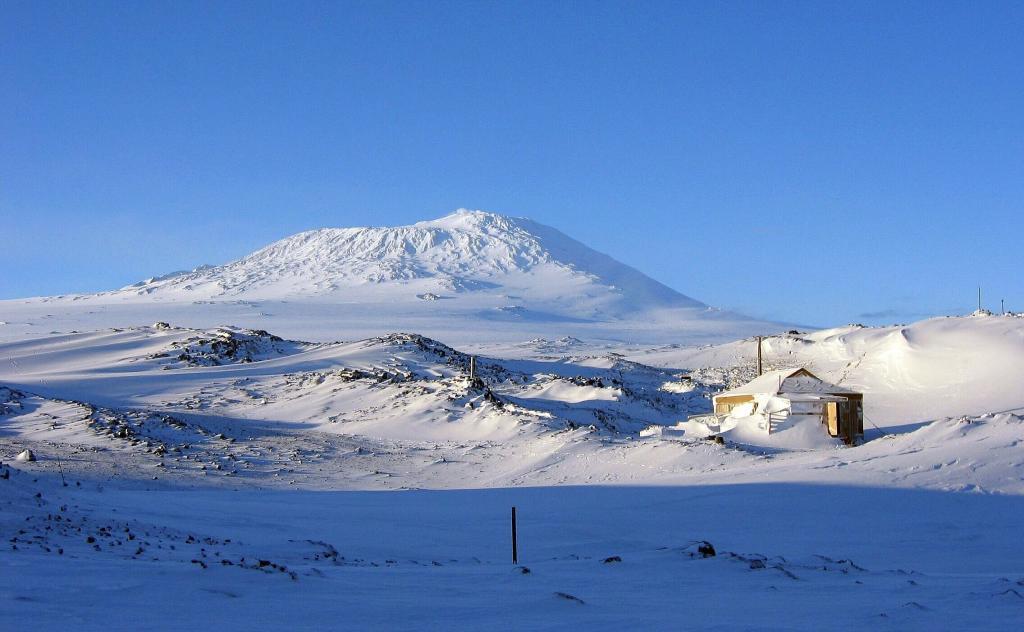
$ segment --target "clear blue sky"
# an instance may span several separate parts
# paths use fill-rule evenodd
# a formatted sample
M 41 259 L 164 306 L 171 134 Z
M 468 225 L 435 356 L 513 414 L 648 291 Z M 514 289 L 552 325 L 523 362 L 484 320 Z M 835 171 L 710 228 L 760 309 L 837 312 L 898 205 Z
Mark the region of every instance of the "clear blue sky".
M 985 284 L 989 307 L 1024 309 L 1024 234 L 1024 4 L 995 2 L 849 3 L 809 2 L 300 2 L 1 2 L 0 10 L 0 298 L 109 289 L 164 272 L 231 260 L 286 234 L 321 226 L 394 225 L 440 216 L 457 207 L 481 208 L 545 222 L 697 299 L 754 315 L 805 323 L 891 322 L 972 309 L 978 282 Z

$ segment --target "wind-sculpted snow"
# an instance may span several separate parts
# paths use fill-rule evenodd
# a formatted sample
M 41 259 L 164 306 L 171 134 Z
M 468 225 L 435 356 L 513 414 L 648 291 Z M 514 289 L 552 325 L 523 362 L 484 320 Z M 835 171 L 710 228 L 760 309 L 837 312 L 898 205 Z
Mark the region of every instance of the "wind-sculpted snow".
M 645 367 L 613 357 L 599 366 L 552 361 L 507 360 L 483 356 L 476 358 L 475 376 L 470 376 L 470 356 L 432 339 L 414 334 L 394 334 L 348 343 L 315 344 L 287 341 L 268 333 L 224 327 L 208 332 L 163 325 L 54 337 L 1 346 L 12 362 L 0 378 L 60 398 L 78 398 L 114 406 L 211 413 L 230 418 L 255 418 L 320 426 L 329 433 L 365 431 L 394 438 L 465 433 L 503 437 L 525 423 L 552 430 L 586 428 L 606 432 L 634 432 L 653 423 L 671 423 L 707 407 L 706 391 L 670 394 L 660 387 L 679 378 L 679 372 Z M 465 420 L 457 426 L 441 421 Z
M 793 332 L 767 337 L 762 346 L 766 368 L 805 367 L 823 379 L 865 394 L 866 428 L 915 427 L 921 423 L 939 418 L 1011 410 L 1024 410 L 1024 393 L 1019 386 L 1024 375 L 1024 318 L 1016 314 L 934 318 L 906 325 L 879 327 L 850 326 L 811 332 Z M 705 378 L 717 373 L 722 384 L 730 387 L 753 378 L 757 345 L 753 338 L 725 344 L 700 347 L 663 347 L 629 354 L 630 358 L 649 365 L 694 369 Z
M 943 410 L 937 393 L 946 378 L 942 371 L 920 373 L 915 356 L 890 356 L 886 350 L 912 337 L 929 368 L 944 351 L 964 360 L 955 340 L 968 339 L 979 345 L 989 333 L 1006 340 L 1006 327 L 1022 322 L 1017 319 L 979 320 L 973 318 L 924 323 L 899 330 L 843 330 L 837 333 L 791 334 L 770 341 L 769 367 L 784 360 L 779 348 L 800 349 L 800 360 L 857 357 L 858 366 L 873 364 L 882 375 L 904 374 L 920 384 L 897 392 L 889 382 L 863 382 L 870 442 L 853 449 L 839 448 L 818 425 L 776 427 L 771 435 L 726 433 L 721 446 L 686 417 L 709 412 L 711 395 L 753 376 L 753 364 L 682 369 L 652 367 L 612 352 L 549 357 L 552 350 L 585 351 L 588 344 L 575 338 L 513 347 L 518 352 L 531 349 L 536 359 L 469 354 L 419 334 L 397 333 L 359 341 L 311 344 L 284 340 L 270 333 L 226 327 L 196 331 L 164 324 L 51 337 L 0 346 L 9 364 L 0 368 L 0 381 L 10 392 L 30 393 L 58 408 L 76 405 L 111 411 L 113 439 L 139 434 L 130 419 L 175 419 L 239 442 L 252 451 L 251 475 L 270 485 L 294 464 L 275 455 L 281 444 L 301 445 L 319 455 L 317 471 L 288 472 L 288 479 L 329 486 L 380 487 L 607 482 L 680 480 L 692 476 L 755 477 L 759 467 L 802 480 L 808 471 L 824 477 L 819 464 L 841 457 L 844 470 L 880 484 L 906 483 L 930 487 L 969 486 L 1016 493 L 1020 485 L 1018 446 L 1007 439 L 998 451 L 979 434 L 902 434 L 922 427 L 935 428 L 966 405 L 961 400 Z M 886 435 L 920 437 L 958 452 L 960 463 L 972 462 L 970 471 L 928 461 L 936 475 L 904 475 L 922 463 L 885 452 Z M 76 436 L 77 420 L 49 424 L 71 443 L 96 444 L 95 432 Z M 931 425 L 915 416 L 892 418 L 881 415 L 897 406 L 903 409 L 949 411 Z M 360 458 L 326 459 L 353 451 L 381 459 L 368 475 Z M 30 444 L 42 438 L 43 421 L 14 434 Z M 13 408 L 21 401 L 8 397 L 3 413 L 23 421 L 37 418 Z M 981 428 L 1018 428 L 1011 417 L 990 422 L 975 415 Z M 724 357 L 726 349 L 707 348 L 690 353 Z M 970 474 L 982 468 L 997 475 L 970 482 Z M 668 350 L 643 356 L 654 360 L 683 351 Z M 176 441 L 200 450 L 207 441 Z M 145 464 L 148 455 L 122 456 Z M 943 472 L 960 472 L 952 483 Z M 935 379 L 935 389 L 919 383 Z M 881 360 L 904 363 L 887 367 Z M 865 335 L 881 342 L 864 343 Z M 983 408 L 984 398 L 970 404 Z
M 186 339 L 173 341 L 164 349 L 148 356 L 149 359 L 159 360 L 167 358 L 161 364 L 168 368 L 178 365 L 183 366 L 218 366 L 223 364 L 248 363 L 293 354 L 315 346 L 308 343 L 288 341 L 261 330 L 250 330 L 227 327 L 223 327 L 207 332 L 200 332 L 190 336 Z
M 1024 418 L 999 410 L 921 420 L 912 412 L 1005 404 L 991 393 L 1012 391 L 1020 376 L 1013 357 L 1020 320 L 972 317 L 881 329 L 855 328 L 769 338 L 768 367 L 809 361 L 862 388 L 870 410 L 905 411 L 853 448 L 825 440 L 810 449 L 732 435 L 718 442 L 676 422 L 710 409 L 709 396 L 754 375 L 747 341 L 716 347 L 644 351 L 574 338 L 532 340 L 472 353 L 418 333 L 394 333 L 352 341 L 305 343 L 234 327 L 199 329 L 158 325 L 60 334 L 0 345 L 0 565 L 16 579 L 0 588 L 0 627 L 27 620 L 40 628 L 118 629 L 184 627 L 451 629 L 529 628 L 646 629 L 1014 629 L 1024 602 L 1024 571 L 1018 555 L 1024 486 Z M 509 562 L 508 521 L 512 505 L 519 515 L 519 565 Z M 941 397 L 950 367 L 976 397 Z M 35 460 L 15 459 L 27 448 Z

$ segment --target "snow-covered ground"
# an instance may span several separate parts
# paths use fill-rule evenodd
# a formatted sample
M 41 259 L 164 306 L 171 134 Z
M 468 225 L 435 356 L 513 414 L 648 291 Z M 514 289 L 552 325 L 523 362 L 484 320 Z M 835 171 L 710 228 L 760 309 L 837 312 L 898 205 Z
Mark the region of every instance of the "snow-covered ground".
M 862 629 L 1015 629 L 1024 618 L 1024 569 L 1019 546 L 1024 497 L 1024 317 L 984 315 L 934 319 L 903 326 L 781 333 L 764 339 L 766 368 L 805 367 L 823 379 L 864 394 L 866 440 L 846 448 L 814 426 L 781 426 L 769 437 L 732 432 L 720 443 L 687 417 L 709 412 L 711 395 L 753 378 L 756 346 L 749 333 L 771 333 L 769 325 L 715 312 L 527 221 L 461 213 L 404 229 L 347 229 L 298 235 L 233 264 L 161 278 L 105 295 L 0 302 L 0 536 L 0 627 L 116 629 L 205 627 L 405 629 L 444 628 Z M 490 320 L 447 305 L 493 302 L 519 282 L 524 299 Z M 518 508 L 520 564 L 510 561 L 509 511 Z M 406 318 L 452 338 L 392 332 Z M 660 310 L 694 316 L 672 330 L 650 316 Z
M 559 487 L 397 492 L 123 489 L 91 480 L 64 488 L 27 467 L 4 481 L 0 524 L 10 545 L 0 556 L 6 576 L 0 591 L 0 623 L 11 630 L 27 621 L 36 629 L 173 629 L 214 627 L 272 629 L 623 629 L 942 629 L 1009 630 L 1020 625 L 1024 587 L 1019 554 L 1019 517 L 1024 509 L 1022 497 L 885 488 L 774 483 L 659 487 Z M 510 563 L 509 512 L 514 505 L 519 516 L 520 565 Z M 705 558 L 697 551 L 706 539 L 717 555 Z
M 172 627 L 247 622 L 253 627 L 342 625 L 363 628 L 596 626 L 797 628 L 852 627 L 1007 629 L 1024 614 L 1024 570 L 1017 555 L 1019 519 L 1024 513 L 1024 418 L 1010 412 L 957 417 L 962 406 L 985 407 L 986 394 L 931 401 L 942 388 L 908 390 L 901 401 L 887 381 L 858 382 L 869 408 L 877 394 L 886 410 L 939 411 L 937 421 L 884 417 L 887 425 L 858 447 L 807 450 L 708 441 L 671 428 L 689 414 L 707 411 L 709 395 L 750 372 L 741 344 L 696 350 L 658 349 L 627 359 L 613 353 L 553 357 L 551 344 L 518 344 L 519 358 L 477 356 L 477 381 L 469 379 L 469 356 L 431 339 L 405 333 L 348 343 L 295 343 L 264 332 L 225 327 L 202 331 L 160 325 L 39 338 L 0 345 L 0 440 L 3 561 L 19 580 L 0 590 L 0 623 L 30 620 L 44 627 Z M 920 322 L 896 338 L 884 329 L 846 332 L 853 354 L 887 372 L 885 357 L 913 369 L 915 356 L 885 354 L 887 341 L 910 336 L 917 352 L 945 367 L 963 355 L 956 341 L 994 337 L 1019 344 L 1022 319 L 992 316 Z M 834 333 L 799 342 L 797 335 L 770 340 L 769 363 L 783 361 L 778 349 L 799 345 L 805 360 L 842 364 Z M 519 508 L 521 564 L 509 559 L 508 511 Z M 671 358 L 710 358 L 725 366 L 654 368 L 634 360 L 665 364 Z M 1004 363 L 1002 386 L 1011 391 L 1019 372 Z M 718 555 L 705 559 L 695 552 L 701 541 L 711 542 Z M 640 437 L 650 424 L 667 427 L 661 435 Z M 991 371 L 978 374 L 978 388 L 991 385 Z M 924 376 L 905 369 L 903 377 L 925 385 Z M 590 348 L 584 341 L 562 341 L 574 350 Z M 869 354 L 862 338 L 883 341 Z M 36 461 L 15 460 L 25 448 Z
M 844 387 L 871 394 L 864 400 L 869 422 L 883 428 L 930 421 L 943 416 L 969 415 L 1006 410 L 1024 410 L 1024 393 L 1019 386 L 1024 375 L 1024 317 L 1015 314 L 1001 315 L 980 314 L 964 317 L 939 317 L 911 324 L 882 327 L 853 326 L 802 333 L 785 333 L 765 338 L 762 349 L 766 366 L 781 367 L 803 366 L 823 378 Z M 747 367 L 747 374 L 733 372 L 738 379 L 749 378 L 758 347 L 752 338 L 726 344 L 695 347 L 668 346 L 632 354 L 628 357 L 644 364 L 682 368 L 721 367 Z

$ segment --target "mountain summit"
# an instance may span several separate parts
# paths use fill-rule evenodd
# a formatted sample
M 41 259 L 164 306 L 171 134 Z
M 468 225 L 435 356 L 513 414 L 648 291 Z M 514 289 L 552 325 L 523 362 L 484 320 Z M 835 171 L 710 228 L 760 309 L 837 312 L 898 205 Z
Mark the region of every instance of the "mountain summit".
M 377 228 L 327 228 L 299 233 L 276 242 L 232 263 L 149 279 L 121 291 L 166 297 L 171 294 L 205 298 L 296 299 L 303 297 L 320 299 L 418 301 L 452 300 L 496 309 L 508 315 L 531 313 L 562 318 L 619 318 L 652 309 L 706 307 L 700 303 L 585 245 L 552 228 L 527 219 L 514 218 L 487 212 L 461 209 L 445 217 L 408 226 Z
M 316 341 L 355 340 L 401 331 L 418 333 L 459 345 L 519 344 L 525 341 L 571 340 L 568 336 L 584 340 L 639 344 L 704 344 L 781 330 L 784 326 L 713 308 L 678 292 L 548 226 L 526 219 L 463 209 L 441 218 L 398 227 L 330 228 L 302 232 L 273 243 L 236 261 L 152 278 L 111 292 L 0 302 L 0 313 L 7 322 L 0 336 L 29 337 L 53 332 L 53 323 L 62 322 L 67 329 L 83 330 L 112 325 L 126 327 L 157 322 L 200 328 L 229 325 L 269 331 L 291 339 Z

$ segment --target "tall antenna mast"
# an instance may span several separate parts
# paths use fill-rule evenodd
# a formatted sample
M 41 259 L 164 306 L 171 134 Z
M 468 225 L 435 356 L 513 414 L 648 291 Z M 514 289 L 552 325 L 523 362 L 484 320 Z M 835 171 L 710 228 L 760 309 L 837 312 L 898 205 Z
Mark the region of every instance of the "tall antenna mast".
M 982 290 L 980 285 L 978 288 L 978 311 L 980 312 L 982 308 Z

